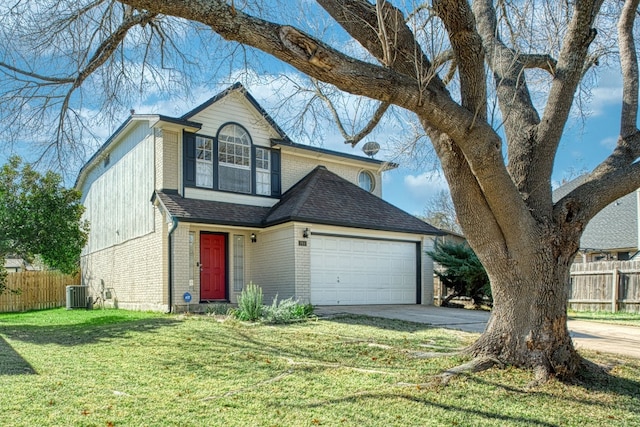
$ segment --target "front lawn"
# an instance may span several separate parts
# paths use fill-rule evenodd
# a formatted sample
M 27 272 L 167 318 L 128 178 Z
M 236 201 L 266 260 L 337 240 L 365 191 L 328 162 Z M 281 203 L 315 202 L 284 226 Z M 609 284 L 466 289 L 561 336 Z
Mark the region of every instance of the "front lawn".
M 594 321 L 598 322 L 616 324 L 630 326 L 640 326 L 640 313 L 618 312 L 613 313 L 609 311 L 588 311 L 584 312 L 576 311 L 568 311 L 569 319 Z
M 611 367 L 612 376 L 569 385 L 554 381 L 533 390 L 526 389 L 533 376 L 517 369 L 492 370 L 452 380 L 446 388 L 429 381 L 431 376 L 464 360 L 457 356 L 432 357 L 438 353 L 449 353 L 471 342 L 476 335 L 397 321 L 359 317 L 344 317 L 274 326 L 247 324 L 204 316 L 175 316 L 114 310 L 70 311 L 62 309 L 20 314 L 0 315 L 0 426 L 426 426 L 512 426 L 601 426 L 640 425 L 640 360 L 621 357 L 589 354 L 590 359 Z

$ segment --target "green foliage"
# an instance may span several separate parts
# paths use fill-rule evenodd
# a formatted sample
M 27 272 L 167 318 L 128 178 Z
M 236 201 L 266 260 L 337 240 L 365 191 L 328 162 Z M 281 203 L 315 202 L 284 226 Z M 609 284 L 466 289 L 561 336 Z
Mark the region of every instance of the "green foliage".
M 277 295 L 270 306 L 265 306 L 263 314 L 264 320 L 268 323 L 287 323 L 297 319 L 302 319 L 310 317 L 313 313 L 313 306 L 310 304 L 301 304 L 296 300 L 290 298 L 278 301 Z
M 480 305 L 486 297 L 491 299 L 491 291 L 489 279 L 484 268 L 473 250 L 467 244 L 443 243 L 436 242 L 434 250 L 426 253 L 444 268 L 440 271 L 435 272 L 445 286 L 453 291 L 443 302 L 444 306 L 452 299 L 461 296 L 471 297 L 476 305 Z
M 252 282 L 250 282 L 243 290 L 241 294 L 238 298 L 238 309 L 233 313 L 238 319 L 248 321 L 256 321 L 261 318 L 263 310 L 263 297 L 262 288 Z
M 2 257 L 0 257 L 0 295 L 2 295 L 6 289 L 7 270 L 4 267 L 4 261 Z
M 241 320 L 254 322 L 262 319 L 267 323 L 286 323 L 298 319 L 302 319 L 310 317 L 313 313 L 313 306 L 310 304 L 301 304 L 292 298 L 279 301 L 277 295 L 270 306 L 263 305 L 263 296 L 261 287 L 250 281 L 238 298 L 238 305 L 237 309 L 229 311 L 231 315 Z
M 64 188 L 60 175 L 50 171 L 42 175 L 15 155 L 0 170 L 0 259 L 9 254 L 14 254 L 27 260 L 32 260 L 35 255 L 39 256 L 45 265 L 69 274 L 78 271 L 80 253 L 87 241 L 88 223 L 81 220 L 84 209 L 80 202 L 81 194 L 77 190 Z

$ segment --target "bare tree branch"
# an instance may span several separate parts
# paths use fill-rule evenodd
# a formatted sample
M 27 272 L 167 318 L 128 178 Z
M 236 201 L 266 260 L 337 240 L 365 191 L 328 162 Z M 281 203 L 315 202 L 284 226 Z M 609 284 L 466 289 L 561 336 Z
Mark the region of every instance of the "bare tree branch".
M 623 93 L 620 132 L 623 139 L 637 132 L 638 106 L 638 97 L 639 85 L 638 78 L 640 74 L 638 68 L 638 61 L 633 31 L 635 16 L 638 11 L 639 0 L 626 0 L 618 24 L 618 34 L 623 85 Z
M 541 172 L 550 177 L 553 166 L 553 160 L 565 126 L 558 126 L 559 123 L 566 123 L 577 88 L 583 75 L 583 66 L 588 54 L 588 49 L 596 34 L 596 30 L 592 27 L 603 0 L 582 0 L 575 3 L 573 15 L 566 34 L 558 60 L 555 74 L 545 110 L 537 132 L 537 138 L 540 143 L 540 148 L 537 152 L 536 160 L 542 163 Z
M 525 68 L 538 68 L 547 71 L 549 74 L 554 75 L 557 62 L 551 55 L 547 54 L 530 54 L 526 55 L 520 55 L 520 60 L 522 61 Z
M 349 134 L 346 130 L 335 106 L 331 99 L 327 96 L 324 93 L 317 81 L 313 81 L 316 96 L 324 102 L 331 113 L 331 114 L 338 129 L 345 140 L 345 144 L 349 144 L 353 147 L 357 145 L 360 141 L 372 132 L 378 124 L 390 106 L 390 103 L 380 103 L 376 110 L 368 122 L 360 131 L 355 134 Z
M 59 77 L 46 76 L 36 73 L 20 69 L 4 62 L 0 62 L 0 67 L 18 74 L 46 82 L 57 84 L 64 84 L 73 83 L 76 79 L 72 77 L 65 77 L 57 78 Z

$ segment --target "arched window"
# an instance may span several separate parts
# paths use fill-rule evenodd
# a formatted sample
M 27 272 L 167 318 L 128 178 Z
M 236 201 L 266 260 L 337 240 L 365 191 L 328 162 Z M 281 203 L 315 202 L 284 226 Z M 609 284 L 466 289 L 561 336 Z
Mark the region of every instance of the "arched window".
M 251 138 L 245 129 L 238 125 L 234 124 L 228 124 L 221 128 L 218 134 L 218 186 L 220 190 L 247 193 L 251 193 Z

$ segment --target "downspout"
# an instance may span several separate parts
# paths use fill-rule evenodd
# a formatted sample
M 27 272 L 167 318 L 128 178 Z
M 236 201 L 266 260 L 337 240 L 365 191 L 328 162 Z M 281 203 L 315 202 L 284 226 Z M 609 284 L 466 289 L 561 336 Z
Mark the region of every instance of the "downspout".
M 176 217 L 172 217 L 172 224 L 169 230 L 168 235 L 168 309 L 167 314 L 171 314 L 172 310 L 173 275 L 173 269 L 172 265 L 173 259 L 172 252 L 173 254 L 173 237 L 172 235 L 178 225 L 178 220 Z

